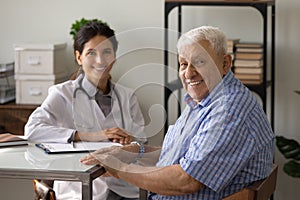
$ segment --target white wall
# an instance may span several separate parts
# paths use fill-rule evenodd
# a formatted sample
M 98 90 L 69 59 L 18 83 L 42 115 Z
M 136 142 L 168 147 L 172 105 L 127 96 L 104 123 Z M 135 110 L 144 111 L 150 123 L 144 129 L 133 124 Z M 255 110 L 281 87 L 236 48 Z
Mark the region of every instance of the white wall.
M 161 127 L 162 115 L 163 111 L 159 105 L 163 105 L 163 92 L 162 88 L 163 78 L 163 54 L 162 50 L 163 44 L 163 20 L 164 0 L 88 0 L 84 1 L 62 0 L 43 1 L 39 0 L 0 0 L 0 23 L 1 27 L 0 40 L 0 62 L 7 62 L 13 60 L 13 44 L 23 42 L 45 43 L 65 41 L 68 45 L 68 58 L 70 72 L 73 68 L 72 40 L 69 34 L 71 24 L 77 19 L 84 18 L 99 18 L 109 23 L 117 32 L 120 43 L 120 48 L 118 52 L 119 61 L 113 70 L 113 79 L 136 89 L 140 103 L 148 124 L 147 131 L 150 135 Z M 299 24 L 300 14 L 300 2 L 296 0 L 276 0 L 276 58 L 275 133 L 300 140 L 298 119 L 300 118 L 299 106 L 300 102 L 300 96 L 293 93 L 293 90 L 300 89 L 299 73 L 300 75 L 299 60 L 300 42 L 299 38 L 300 28 Z M 253 9 L 243 8 L 237 9 L 208 7 L 204 8 L 184 7 L 183 32 L 203 24 L 218 26 L 226 32 L 228 37 L 239 38 L 244 41 L 261 41 L 262 37 L 261 25 L 262 21 L 257 11 Z M 279 165 L 279 172 L 277 188 L 275 199 L 295 200 L 300 193 L 300 180 L 291 178 L 284 174 L 281 169 L 285 160 L 276 150 L 276 160 Z M 151 144 L 160 144 L 162 139 L 162 131 L 150 138 Z M 171 29 L 176 29 L 176 9 L 170 13 Z M 151 126 L 158 123 L 155 127 Z M 171 45 L 174 51 L 174 45 Z

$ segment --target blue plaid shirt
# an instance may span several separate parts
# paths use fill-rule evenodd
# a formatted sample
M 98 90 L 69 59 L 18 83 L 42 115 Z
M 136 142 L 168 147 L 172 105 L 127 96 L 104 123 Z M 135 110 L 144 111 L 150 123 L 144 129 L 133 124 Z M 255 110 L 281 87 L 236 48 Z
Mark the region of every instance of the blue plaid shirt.
M 164 141 L 160 158 L 156 166 L 168 166 L 176 164 L 180 164 L 185 172 L 207 186 L 198 192 L 193 194 L 178 196 L 165 196 L 152 193 L 148 199 L 173 199 L 218 200 L 235 192 L 249 185 L 254 181 L 262 179 L 268 176 L 272 169 L 274 146 L 274 135 L 266 116 L 261 106 L 249 90 L 238 80 L 234 76 L 230 71 L 224 78 L 208 96 L 199 103 L 194 102 L 188 94 L 184 97 L 187 104 L 185 109 L 174 125 L 170 126 Z

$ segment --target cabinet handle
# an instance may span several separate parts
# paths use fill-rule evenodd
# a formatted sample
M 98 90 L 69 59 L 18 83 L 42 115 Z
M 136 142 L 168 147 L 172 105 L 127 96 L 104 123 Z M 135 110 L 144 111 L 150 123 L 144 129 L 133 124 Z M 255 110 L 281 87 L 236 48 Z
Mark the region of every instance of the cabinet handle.
M 32 88 L 34 89 L 30 89 L 29 92 L 29 94 L 32 96 L 41 96 L 42 95 L 42 91 L 38 89 Z
M 34 56 L 36 57 L 30 56 L 27 61 L 28 64 L 31 65 L 39 65 L 41 63 L 40 58 L 39 56 Z

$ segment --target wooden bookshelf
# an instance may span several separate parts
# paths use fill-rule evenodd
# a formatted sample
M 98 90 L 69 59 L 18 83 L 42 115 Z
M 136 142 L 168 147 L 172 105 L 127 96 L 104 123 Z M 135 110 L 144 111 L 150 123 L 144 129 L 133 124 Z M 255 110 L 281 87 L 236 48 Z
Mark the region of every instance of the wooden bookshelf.
M 225 8 L 228 7 L 236 7 L 237 9 L 241 7 L 247 7 L 256 9 L 261 14 L 262 18 L 263 31 L 262 52 L 266 55 L 270 55 L 270 59 L 268 61 L 266 56 L 263 57 L 262 62 L 263 73 L 262 78 L 262 82 L 258 84 L 245 84 L 249 89 L 257 93 L 261 98 L 265 112 L 267 113 L 267 102 L 270 102 L 269 110 L 271 124 L 274 129 L 274 96 L 275 90 L 274 86 L 275 72 L 275 6 L 275 0 L 165 0 L 164 17 L 164 27 L 167 31 L 169 27 L 169 14 L 174 8 L 178 8 L 177 23 L 178 33 L 181 33 L 182 27 L 182 16 L 190 13 L 182 13 L 182 6 L 216 6 Z M 181 85 L 176 85 L 174 84 L 181 82 L 177 80 L 170 81 L 168 67 L 165 67 L 164 76 L 164 82 L 165 86 L 164 95 L 164 104 L 166 112 L 165 132 L 167 131 L 168 123 L 168 111 L 169 113 L 168 103 L 169 97 L 176 91 L 178 96 L 181 96 Z M 168 52 L 169 39 L 168 32 L 165 30 L 165 39 L 164 46 L 165 50 L 164 57 L 164 66 L 168 66 L 169 61 Z M 180 114 L 180 107 L 181 101 L 178 104 L 178 117 Z M 268 94 L 267 89 L 270 88 L 270 95 Z M 268 45 L 268 41 L 270 41 L 270 45 Z M 267 77 L 271 77 L 268 80 Z

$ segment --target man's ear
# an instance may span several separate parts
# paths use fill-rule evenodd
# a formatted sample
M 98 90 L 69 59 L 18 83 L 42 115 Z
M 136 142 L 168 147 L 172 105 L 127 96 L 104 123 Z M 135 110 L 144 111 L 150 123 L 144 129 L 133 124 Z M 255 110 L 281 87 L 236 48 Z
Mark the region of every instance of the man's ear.
M 81 55 L 79 51 L 77 50 L 76 49 L 75 54 L 76 60 L 78 64 L 78 65 L 82 65 Z
M 226 54 L 225 56 L 224 54 L 223 69 L 226 75 L 228 73 L 231 68 L 232 64 L 232 58 L 230 54 Z

